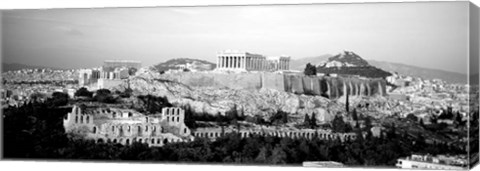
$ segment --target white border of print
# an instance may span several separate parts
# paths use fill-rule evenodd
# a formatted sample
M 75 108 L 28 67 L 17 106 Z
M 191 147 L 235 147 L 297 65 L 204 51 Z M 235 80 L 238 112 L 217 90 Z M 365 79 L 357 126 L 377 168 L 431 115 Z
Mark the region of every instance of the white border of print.
M 85 0 L 81 1 L 65 0 L 44 0 L 40 1 L 30 0 L 2 0 L 0 9 L 40 9 L 63 8 L 88 8 L 111 7 L 144 7 L 167 6 L 224 5 L 247 5 L 270 4 L 300 4 L 323 3 L 351 3 L 374 2 L 429 2 L 425 0 L 370 0 L 232 0 L 228 1 L 222 0 L 184 0 L 180 1 L 168 0 L 161 1 L 147 0 L 138 1 L 132 0 Z M 147 170 L 198 170 L 221 171 L 227 170 L 232 171 L 242 171 L 246 170 L 257 171 L 265 171 L 269 170 L 282 171 L 323 169 L 343 171 L 352 170 L 368 170 L 372 171 L 391 170 L 393 169 L 375 169 L 353 168 L 339 168 L 335 169 L 331 168 L 312 168 L 290 167 L 260 166 L 246 166 L 214 165 L 197 165 L 175 164 L 141 164 L 102 162 L 56 162 L 34 161 L 0 161 L 0 167 L 3 170 L 47 170 L 51 171 L 56 170 L 82 171 L 89 170 L 113 170 L 118 171 Z M 471 0 L 475 5 L 480 6 L 480 0 Z M 446 0 L 435 0 L 438 1 L 448 1 Z

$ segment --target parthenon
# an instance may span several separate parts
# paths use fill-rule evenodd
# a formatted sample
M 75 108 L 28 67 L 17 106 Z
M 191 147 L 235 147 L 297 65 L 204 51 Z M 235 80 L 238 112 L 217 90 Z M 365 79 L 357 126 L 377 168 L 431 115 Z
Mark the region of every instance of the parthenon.
M 290 57 L 285 56 L 271 57 L 266 57 L 262 55 L 245 52 L 234 51 L 230 50 L 228 50 L 221 52 L 217 53 L 217 69 L 220 70 L 243 71 L 270 71 L 289 70 L 289 65 Z

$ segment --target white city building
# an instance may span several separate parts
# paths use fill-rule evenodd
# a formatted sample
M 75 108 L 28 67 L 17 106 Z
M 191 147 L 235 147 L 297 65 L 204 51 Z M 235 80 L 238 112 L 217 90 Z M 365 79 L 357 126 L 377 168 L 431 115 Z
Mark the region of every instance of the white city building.
M 465 159 L 454 157 L 449 157 L 442 155 L 437 156 L 435 157 L 427 155 L 417 155 L 413 154 L 413 155 L 403 158 L 397 159 L 396 167 L 404 169 L 430 169 L 453 170 L 465 170 L 466 168 L 467 162 Z

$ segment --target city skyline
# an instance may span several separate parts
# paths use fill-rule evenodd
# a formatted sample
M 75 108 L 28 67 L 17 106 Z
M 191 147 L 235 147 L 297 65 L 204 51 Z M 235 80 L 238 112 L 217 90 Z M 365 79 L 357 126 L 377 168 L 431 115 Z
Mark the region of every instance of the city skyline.
M 468 29 L 468 13 L 461 10 L 469 3 L 445 2 L 432 4 L 426 3 L 408 3 L 394 4 L 388 3 L 335 5 L 289 5 L 243 6 L 179 7 L 83 9 L 20 10 L 4 11 L 2 16 L 4 25 L 4 54 L 3 62 L 56 67 L 80 68 L 100 65 L 103 60 L 114 59 L 122 59 L 141 60 L 143 66 L 150 66 L 174 58 L 192 58 L 205 60 L 215 63 L 215 53 L 227 49 L 236 49 L 269 56 L 284 55 L 292 56 L 292 60 L 328 54 L 334 55 L 344 50 L 350 50 L 369 60 L 386 61 L 462 73 L 467 73 L 468 35 L 464 29 Z

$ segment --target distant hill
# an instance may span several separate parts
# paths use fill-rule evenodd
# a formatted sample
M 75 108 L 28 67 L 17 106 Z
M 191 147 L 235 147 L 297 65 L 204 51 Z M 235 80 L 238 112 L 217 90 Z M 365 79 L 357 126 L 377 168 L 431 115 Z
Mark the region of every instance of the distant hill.
M 22 64 L 14 63 L 2 63 L 2 69 L 1 67 L 2 72 L 15 71 L 15 70 L 28 69 L 51 69 L 60 70 L 63 68 L 57 68 L 42 66 L 35 66 Z
M 338 74 L 353 75 L 357 75 L 370 78 L 384 78 L 392 74 L 376 67 L 369 65 L 369 63 L 358 55 L 353 52 L 347 51 L 343 52 L 338 54 L 332 57 L 328 58 L 328 60 L 324 62 L 317 66 L 317 73 L 333 74 L 332 73 Z
M 183 66 L 184 68 L 185 66 L 188 68 L 201 71 L 211 70 L 215 69 L 216 65 L 216 64 L 213 63 L 208 61 L 196 59 L 184 58 L 178 58 L 176 59 L 172 59 L 162 63 L 152 66 L 155 70 L 160 71 L 166 71 L 172 69 L 174 70 L 179 69 Z
M 308 57 L 304 58 L 296 59 L 290 61 L 290 69 L 294 70 L 298 70 L 303 71 L 307 63 L 310 63 L 316 66 L 324 62 L 329 58 L 333 56 L 334 55 L 326 54 L 324 55 L 313 57 Z
M 418 77 L 426 79 L 433 79 L 437 78 L 452 83 L 460 83 L 462 84 L 467 83 L 467 75 L 453 72 L 446 71 L 435 69 L 424 68 L 416 66 L 409 65 L 398 63 L 380 61 L 372 60 L 365 60 L 370 65 L 388 72 L 392 73 L 396 72 L 400 74 L 409 76 Z M 327 54 L 315 57 L 309 57 L 292 60 L 290 65 L 291 69 L 303 71 L 307 63 L 315 64 L 316 66 L 321 65 L 328 61 L 328 60 L 332 55 Z M 474 79 L 478 80 L 478 77 L 471 77 Z
M 371 60 L 368 62 L 372 65 L 387 71 L 401 73 L 399 74 L 405 75 L 423 78 L 424 79 L 439 79 L 452 83 L 459 83 L 466 84 L 468 78 L 466 74 L 464 74 L 452 72 L 442 70 L 425 68 L 414 66 L 397 63 L 386 62 Z

